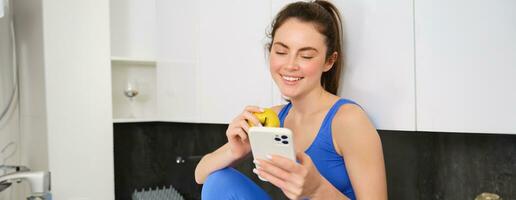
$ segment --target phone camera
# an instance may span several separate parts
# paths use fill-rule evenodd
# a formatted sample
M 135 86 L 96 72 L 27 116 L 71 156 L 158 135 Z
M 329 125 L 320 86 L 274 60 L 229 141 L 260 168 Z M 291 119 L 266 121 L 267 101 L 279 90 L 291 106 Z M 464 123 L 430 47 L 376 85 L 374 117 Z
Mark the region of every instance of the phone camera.
M 274 140 L 279 143 L 285 144 L 289 144 L 288 137 L 287 135 L 275 135 Z

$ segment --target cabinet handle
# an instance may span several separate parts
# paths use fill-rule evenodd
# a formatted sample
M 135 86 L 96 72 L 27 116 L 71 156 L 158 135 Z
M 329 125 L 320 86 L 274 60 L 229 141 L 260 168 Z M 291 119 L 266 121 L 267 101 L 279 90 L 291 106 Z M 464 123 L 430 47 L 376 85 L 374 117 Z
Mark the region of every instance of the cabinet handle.
M 203 157 L 199 155 L 194 155 L 196 156 L 187 156 L 185 157 L 181 156 L 177 156 L 176 159 L 176 163 L 178 164 L 182 164 L 188 161 L 188 162 L 193 161 L 197 162 L 198 161 Z

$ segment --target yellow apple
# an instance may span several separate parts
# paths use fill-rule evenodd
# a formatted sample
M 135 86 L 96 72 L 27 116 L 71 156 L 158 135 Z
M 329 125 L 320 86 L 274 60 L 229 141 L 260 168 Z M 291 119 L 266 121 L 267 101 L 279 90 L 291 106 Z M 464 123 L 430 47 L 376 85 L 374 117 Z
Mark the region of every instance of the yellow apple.
M 257 112 L 253 113 L 264 127 L 279 127 L 280 125 L 280 121 L 277 115 L 272 109 L 268 108 L 264 108 L 264 112 L 258 113 L 260 112 Z M 254 125 L 250 122 L 247 123 L 252 127 Z

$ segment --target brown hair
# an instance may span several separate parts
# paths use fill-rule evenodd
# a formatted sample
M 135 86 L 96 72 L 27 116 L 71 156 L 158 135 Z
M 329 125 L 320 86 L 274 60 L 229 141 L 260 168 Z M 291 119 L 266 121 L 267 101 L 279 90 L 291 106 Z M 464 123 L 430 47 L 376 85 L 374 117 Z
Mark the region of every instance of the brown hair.
M 323 73 L 321 79 L 321 84 L 325 90 L 333 94 L 337 95 L 339 84 L 340 76 L 342 69 L 341 29 L 341 19 L 337 8 L 331 3 L 326 1 L 316 0 L 312 2 L 298 2 L 292 3 L 283 8 L 276 16 L 271 25 L 272 31 L 267 35 L 271 40 L 267 47 L 270 53 L 272 44 L 276 31 L 284 22 L 291 18 L 295 18 L 303 22 L 314 23 L 317 30 L 324 35 L 327 49 L 326 56 L 326 62 L 335 51 L 338 54 L 332 68 L 328 71 Z

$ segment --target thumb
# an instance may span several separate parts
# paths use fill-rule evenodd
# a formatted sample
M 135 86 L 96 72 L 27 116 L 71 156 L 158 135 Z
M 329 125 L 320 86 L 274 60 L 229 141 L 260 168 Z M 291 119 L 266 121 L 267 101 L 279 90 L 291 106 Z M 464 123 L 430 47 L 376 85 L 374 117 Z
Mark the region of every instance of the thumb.
M 299 152 L 298 154 L 297 152 L 296 158 L 298 162 L 298 163 L 303 165 L 307 164 L 311 162 L 311 158 L 305 153 L 303 152 Z

